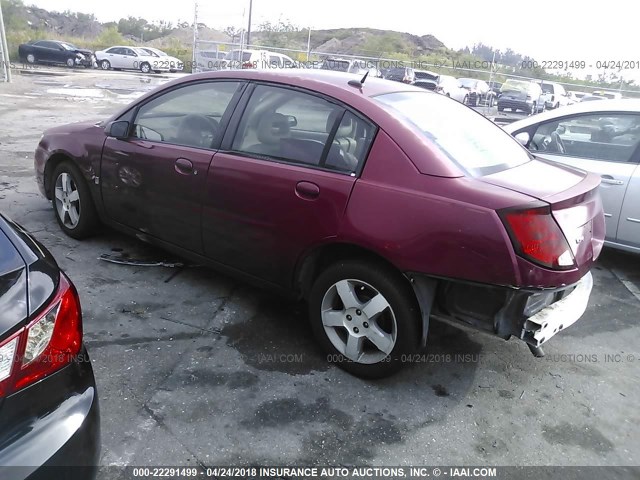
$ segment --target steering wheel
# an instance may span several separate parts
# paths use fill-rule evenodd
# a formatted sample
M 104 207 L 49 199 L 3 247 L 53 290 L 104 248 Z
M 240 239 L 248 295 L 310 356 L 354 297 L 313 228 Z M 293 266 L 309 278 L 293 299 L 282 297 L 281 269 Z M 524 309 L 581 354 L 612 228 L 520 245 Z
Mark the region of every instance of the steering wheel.
M 557 131 L 555 131 L 550 134 L 551 140 L 551 144 L 553 145 L 555 150 L 559 153 L 565 154 L 566 153 L 566 149 L 562 139 L 560 135 Z
M 197 147 L 210 148 L 218 134 L 219 126 L 219 122 L 204 115 L 198 114 L 189 114 L 183 117 L 178 130 L 177 139 L 181 142 L 187 145 Z

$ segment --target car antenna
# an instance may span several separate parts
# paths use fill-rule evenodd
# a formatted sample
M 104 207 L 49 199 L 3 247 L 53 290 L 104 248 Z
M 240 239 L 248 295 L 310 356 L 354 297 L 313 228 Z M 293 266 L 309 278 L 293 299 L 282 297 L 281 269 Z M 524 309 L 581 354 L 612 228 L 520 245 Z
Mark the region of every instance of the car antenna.
M 355 87 L 360 88 L 362 87 L 369 73 L 369 71 L 367 71 L 361 80 L 350 80 L 348 83 L 348 85 Z

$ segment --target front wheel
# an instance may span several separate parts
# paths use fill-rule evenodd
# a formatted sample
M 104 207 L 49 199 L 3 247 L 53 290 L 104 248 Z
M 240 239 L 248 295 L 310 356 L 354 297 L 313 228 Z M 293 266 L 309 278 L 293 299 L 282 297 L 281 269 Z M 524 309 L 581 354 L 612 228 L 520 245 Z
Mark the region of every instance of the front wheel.
M 75 63 L 73 58 L 68 58 L 66 61 L 66 63 L 67 67 L 72 68 L 75 66 Z
M 100 68 L 103 70 L 109 70 L 111 67 L 111 65 L 109 61 L 107 60 L 102 60 L 100 63 Z
M 53 194 L 52 203 L 57 222 L 65 233 L 73 238 L 80 239 L 85 238 L 95 233 L 99 222 L 94 204 L 88 187 L 80 171 L 71 162 L 65 161 L 57 166 L 53 174 Z
M 407 356 L 416 351 L 419 345 L 421 319 L 420 310 L 410 285 L 398 272 L 381 264 L 352 260 L 340 261 L 329 267 L 318 277 L 312 288 L 309 300 L 310 318 L 314 333 L 327 355 L 328 361 L 359 377 L 368 378 L 382 378 L 397 372 L 406 360 Z

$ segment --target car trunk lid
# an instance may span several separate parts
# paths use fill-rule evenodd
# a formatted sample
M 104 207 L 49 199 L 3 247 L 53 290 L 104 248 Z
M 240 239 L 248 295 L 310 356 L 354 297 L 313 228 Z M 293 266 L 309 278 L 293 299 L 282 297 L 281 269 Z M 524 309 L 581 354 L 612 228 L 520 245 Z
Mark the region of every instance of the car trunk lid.
M 549 204 L 553 216 L 566 238 L 575 258 L 577 266 L 580 267 L 598 257 L 604 243 L 604 219 L 601 200 L 597 188 L 600 183 L 600 176 L 562 165 L 537 159 L 516 167 L 482 177 L 481 181 L 522 193 Z

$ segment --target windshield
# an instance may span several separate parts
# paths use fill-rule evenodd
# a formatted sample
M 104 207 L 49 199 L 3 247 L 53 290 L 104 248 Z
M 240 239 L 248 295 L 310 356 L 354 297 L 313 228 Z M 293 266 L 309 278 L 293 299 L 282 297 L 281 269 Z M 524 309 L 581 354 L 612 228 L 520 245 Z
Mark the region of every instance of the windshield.
M 61 43 L 62 46 L 67 50 L 77 50 L 77 46 L 76 48 L 74 45 L 66 43 Z
M 543 84 L 542 83 L 541 88 L 544 93 L 549 93 L 553 94 L 554 92 L 553 86 L 549 84 Z
M 146 49 L 140 48 L 131 47 L 134 52 L 141 56 L 148 56 L 150 55 L 148 51 Z
M 511 168 L 530 161 L 530 155 L 518 142 L 502 129 L 486 118 L 460 103 L 443 96 L 427 92 L 399 92 L 376 96 L 375 99 L 393 113 L 401 115 L 404 119 L 422 132 L 448 158 L 472 176 L 482 176 Z
M 510 91 L 516 91 L 527 92 L 530 87 L 530 82 L 526 81 L 514 80 L 509 79 L 503 84 L 501 88 L 501 92 Z
M 472 88 L 476 86 L 477 80 L 473 79 L 466 78 L 462 78 L 458 80 L 463 87 Z

